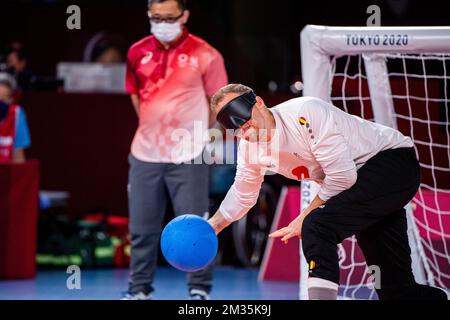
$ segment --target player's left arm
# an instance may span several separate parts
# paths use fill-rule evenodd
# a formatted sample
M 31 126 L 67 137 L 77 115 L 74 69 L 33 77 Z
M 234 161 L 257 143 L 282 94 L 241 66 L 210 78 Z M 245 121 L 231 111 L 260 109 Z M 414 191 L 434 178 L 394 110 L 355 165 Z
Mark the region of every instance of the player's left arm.
M 215 92 L 224 86 L 228 84 L 228 78 L 223 58 L 221 54 L 214 48 L 210 48 L 210 50 L 208 53 L 208 61 L 204 70 L 202 76 L 203 85 L 208 103 L 210 104 L 211 99 Z M 216 115 L 210 112 L 209 117 L 209 127 L 220 128 L 215 124 L 217 123 L 215 117 Z
M 286 227 L 278 230 L 270 235 L 272 237 L 281 237 L 281 240 L 286 243 L 291 238 L 296 236 L 301 238 L 301 232 L 303 221 L 307 215 L 311 213 L 317 208 L 326 203 L 327 200 L 345 190 L 349 189 L 356 182 L 357 176 L 356 166 L 352 157 L 351 150 L 334 117 L 329 105 L 318 100 L 313 101 L 303 108 L 299 117 L 304 119 L 303 123 L 300 127 L 300 134 L 308 145 L 312 154 L 321 167 L 325 174 L 325 178 L 317 195 L 306 209 Z
M 25 112 L 20 106 L 17 113 L 16 129 L 14 141 L 13 160 L 15 162 L 25 162 L 26 158 L 25 151 L 26 148 L 30 147 L 31 143 L 30 135 L 27 121 Z
M 287 244 L 289 239 L 294 238 L 292 237 L 297 237 L 301 240 L 301 233 L 303 222 L 307 215 L 308 215 L 315 209 L 319 207 L 325 203 L 325 201 L 321 199 L 317 194 L 307 208 L 300 213 L 295 219 L 290 222 L 288 226 L 277 230 L 269 235 L 269 237 L 274 238 L 281 237 L 281 241 Z

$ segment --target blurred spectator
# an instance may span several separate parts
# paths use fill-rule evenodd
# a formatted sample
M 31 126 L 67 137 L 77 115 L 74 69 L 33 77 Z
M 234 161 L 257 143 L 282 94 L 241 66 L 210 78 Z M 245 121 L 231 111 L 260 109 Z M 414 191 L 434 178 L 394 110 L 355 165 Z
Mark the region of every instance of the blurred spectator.
M 8 46 L 6 52 L 6 62 L 7 72 L 13 75 L 16 80 L 17 87 L 22 90 L 26 90 L 30 88 L 34 80 L 34 76 L 27 67 L 28 61 L 27 53 L 22 43 L 14 42 Z
M 0 73 L 0 162 L 5 162 L 10 161 L 21 162 L 25 161 L 25 149 L 29 147 L 31 143 L 25 113 L 22 108 L 14 103 L 13 98 L 13 94 L 16 87 L 15 79 L 7 73 Z
M 100 43 L 94 48 L 93 55 L 93 62 L 104 63 L 106 64 L 111 63 L 119 63 L 123 62 L 123 56 L 119 48 L 119 47 L 114 44 L 107 41 L 104 41 Z
M 121 42 L 116 40 L 117 36 L 112 35 L 108 35 L 102 32 L 100 32 L 91 38 L 86 47 L 84 53 L 84 62 L 94 62 L 107 64 L 112 63 L 120 63 L 124 62 L 124 57 L 123 52 L 119 43 Z

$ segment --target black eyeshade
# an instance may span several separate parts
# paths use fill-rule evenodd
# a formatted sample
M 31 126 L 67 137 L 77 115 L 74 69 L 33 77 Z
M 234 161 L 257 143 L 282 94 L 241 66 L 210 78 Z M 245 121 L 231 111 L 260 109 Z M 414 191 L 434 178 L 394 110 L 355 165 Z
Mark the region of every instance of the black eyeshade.
M 229 129 L 237 129 L 241 126 L 251 118 L 252 109 L 256 101 L 256 97 L 255 92 L 251 91 L 241 95 L 233 99 L 226 104 L 217 115 L 216 119 L 224 128 Z

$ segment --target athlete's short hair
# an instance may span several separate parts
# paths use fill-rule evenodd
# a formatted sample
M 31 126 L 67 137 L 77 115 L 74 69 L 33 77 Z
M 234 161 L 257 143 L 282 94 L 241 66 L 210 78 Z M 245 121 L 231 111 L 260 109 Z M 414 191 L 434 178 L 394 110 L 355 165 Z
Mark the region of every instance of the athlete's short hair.
M 179 7 L 182 12 L 186 10 L 187 6 L 186 0 L 173 0 L 177 2 Z M 162 3 L 171 0 L 148 0 L 148 7 L 150 8 L 151 5 L 155 3 Z
M 243 94 L 253 91 L 251 88 L 242 84 L 238 84 L 232 83 L 234 84 L 229 84 L 225 86 L 220 89 L 212 96 L 210 106 L 212 111 L 214 112 L 220 102 L 224 99 L 227 94 L 231 93 L 235 93 L 240 95 Z

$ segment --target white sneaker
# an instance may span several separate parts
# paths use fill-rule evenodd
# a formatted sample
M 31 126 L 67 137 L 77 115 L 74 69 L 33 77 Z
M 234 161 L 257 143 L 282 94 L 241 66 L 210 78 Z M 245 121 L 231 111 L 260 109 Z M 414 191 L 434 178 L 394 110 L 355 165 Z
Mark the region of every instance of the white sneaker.
M 211 299 L 209 294 L 206 291 L 197 289 L 191 289 L 189 293 L 190 295 L 189 300 L 209 300 Z
M 146 294 L 142 292 L 135 293 L 125 292 L 122 297 L 121 300 L 152 300 L 152 296 L 151 293 L 147 294 Z

